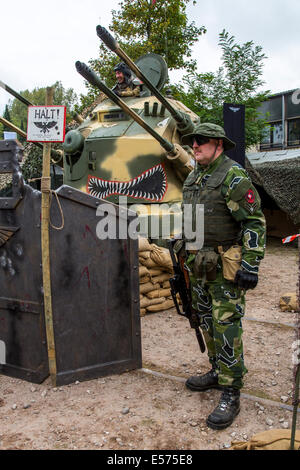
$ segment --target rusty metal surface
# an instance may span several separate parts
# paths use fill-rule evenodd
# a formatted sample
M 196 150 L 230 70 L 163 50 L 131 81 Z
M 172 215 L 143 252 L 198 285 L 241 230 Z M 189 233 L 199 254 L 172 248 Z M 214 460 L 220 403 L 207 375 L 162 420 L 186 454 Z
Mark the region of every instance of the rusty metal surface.
M 65 218 L 64 230 L 58 231 L 51 229 L 50 237 L 51 245 L 51 273 L 53 297 L 52 301 L 57 365 L 57 384 L 63 384 L 79 380 L 84 380 L 141 367 L 140 317 L 139 308 L 138 251 L 137 240 L 99 240 L 96 235 L 96 226 L 102 217 L 96 217 L 96 209 L 99 204 L 99 200 L 67 186 L 63 186 L 57 192 Z M 60 225 L 60 214 L 57 206 L 53 201 L 51 217 L 54 225 Z M 119 207 L 112 205 L 115 211 L 118 225 Z
M 0 340 L 4 341 L 6 348 L 6 363 L 2 367 L 1 373 L 37 383 L 42 382 L 48 375 L 47 354 L 43 310 L 40 235 L 40 193 L 23 184 L 19 169 L 20 149 L 15 141 L 0 142 L 0 161 L 10 161 L 13 175 L 13 198 L 0 198 L 0 230 L 8 235 L 1 238 L 0 257 Z M 17 201 L 17 204 L 12 204 L 11 200 Z
M 96 216 L 96 209 L 101 201 L 91 196 L 63 185 L 57 192 L 64 218 L 63 230 L 50 229 L 50 248 L 53 318 L 57 365 L 56 384 L 60 385 L 80 380 L 85 380 L 141 367 L 141 345 L 139 303 L 138 248 L 137 240 L 125 239 L 99 240 L 96 235 L 96 227 L 101 218 Z M 40 228 L 41 193 L 24 184 L 21 195 L 12 194 L 18 201 L 14 209 L 4 209 L 6 201 L 11 206 L 9 198 L 0 198 L 0 226 L 11 233 L 0 247 L 0 340 L 4 341 L 6 350 L 6 363 L 2 366 L 1 373 L 40 384 L 49 374 L 43 304 Z M 51 208 L 51 221 L 54 226 L 61 226 L 61 214 L 54 196 Z M 119 207 L 111 204 L 115 211 L 117 226 L 121 215 Z M 0 161 L 4 142 L 0 142 Z M 10 141 L 12 153 L 17 150 Z

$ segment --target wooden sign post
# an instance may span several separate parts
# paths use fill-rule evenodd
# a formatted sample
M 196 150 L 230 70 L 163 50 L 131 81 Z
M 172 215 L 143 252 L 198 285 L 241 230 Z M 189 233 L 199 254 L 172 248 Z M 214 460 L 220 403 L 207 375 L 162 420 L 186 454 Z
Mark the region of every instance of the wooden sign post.
M 54 89 L 49 86 L 46 91 L 46 106 L 28 106 L 28 115 L 27 141 L 32 142 L 43 142 L 43 166 L 41 182 L 41 190 L 42 194 L 41 201 L 41 239 L 42 261 L 43 283 L 44 305 L 45 322 L 48 353 L 49 370 L 52 383 L 55 387 L 57 370 L 52 308 L 50 257 L 49 228 L 50 218 L 51 181 L 50 172 L 51 150 L 51 142 L 64 142 L 66 110 L 65 106 L 53 106 L 53 101 Z
M 54 333 L 53 323 L 52 308 L 51 282 L 50 267 L 49 225 L 50 213 L 51 182 L 50 171 L 51 143 L 47 142 L 43 144 L 43 167 L 41 185 L 42 198 L 41 215 L 41 239 L 42 259 L 43 281 L 44 305 L 45 320 L 47 341 L 48 353 L 49 369 L 51 380 L 54 387 L 56 384 L 56 359 Z M 53 104 L 53 96 L 54 92 L 53 88 L 47 88 L 46 102 L 46 106 L 49 106 Z

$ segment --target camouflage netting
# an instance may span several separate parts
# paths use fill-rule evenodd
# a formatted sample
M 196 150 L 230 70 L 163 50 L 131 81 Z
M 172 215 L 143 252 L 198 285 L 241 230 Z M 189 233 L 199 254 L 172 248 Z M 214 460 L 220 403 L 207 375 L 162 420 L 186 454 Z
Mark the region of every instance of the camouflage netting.
M 11 174 L 0 174 L 0 197 L 6 197 L 10 196 L 10 191 L 12 187 L 12 178 Z
M 254 183 L 263 187 L 268 194 L 276 203 L 279 208 L 288 214 L 292 222 L 296 225 L 300 224 L 300 158 L 291 158 L 284 161 L 269 162 L 253 164 L 246 157 L 245 164 L 246 169 Z

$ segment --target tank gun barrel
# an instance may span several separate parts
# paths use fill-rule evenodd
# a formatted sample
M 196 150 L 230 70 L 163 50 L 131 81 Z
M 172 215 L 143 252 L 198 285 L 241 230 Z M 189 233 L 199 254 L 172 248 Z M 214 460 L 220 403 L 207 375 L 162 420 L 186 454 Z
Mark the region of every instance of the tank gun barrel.
M 102 26 L 98 25 L 96 29 L 98 37 L 100 38 L 111 51 L 116 53 L 129 67 L 136 75 L 152 92 L 162 104 L 170 113 L 177 123 L 178 129 L 181 134 L 186 134 L 193 131 L 194 126 L 189 117 L 185 116 L 180 112 L 175 109 L 169 102 L 146 77 L 136 65 L 120 47 L 118 43 L 112 35 Z
M 108 88 L 100 79 L 92 69 L 91 69 L 85 64 L 79 61 L 77 61 L 75 65 L 78 72 L 92 85 L 96 87 L 104 93 L 116 104 L 120 107 L 128 114 L 142 127 L 157 140 L 164 149 L 169 153 L 174 154 L 175 150 L 174 145 L 165 139 L 161 136 L 148 125 L 137 113 L 127 106 L 127 104 Z
M 0 86 L 5 90 L 16 98 L 20 101 L 24 103 L 25 105 L 29 106 L 33 106 L 33 104 L 32 103 L 17 92 L 3 82 L 1 80 L 0 82 Z

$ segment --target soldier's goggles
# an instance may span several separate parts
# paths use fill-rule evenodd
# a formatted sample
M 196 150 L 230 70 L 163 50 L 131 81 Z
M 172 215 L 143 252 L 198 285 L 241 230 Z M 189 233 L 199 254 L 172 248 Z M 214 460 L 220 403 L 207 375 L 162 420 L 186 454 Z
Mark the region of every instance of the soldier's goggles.
M 193 144 L 195 140 L 195 142 L 196 142 L 198 146 L 203 145 L 209 142 L 210 139 L 208 137 L 198 136 L 197 135 L 193 137 Z

